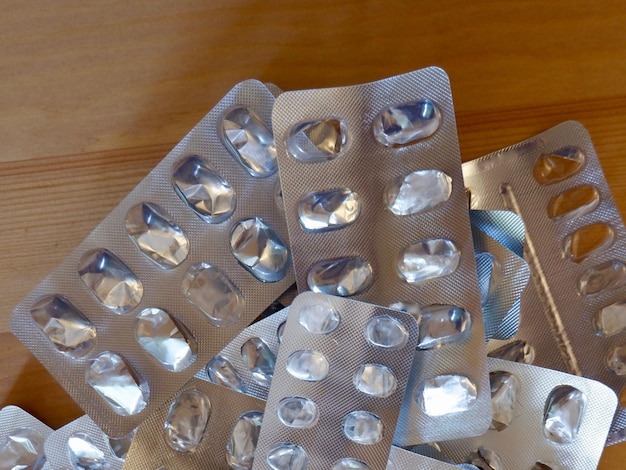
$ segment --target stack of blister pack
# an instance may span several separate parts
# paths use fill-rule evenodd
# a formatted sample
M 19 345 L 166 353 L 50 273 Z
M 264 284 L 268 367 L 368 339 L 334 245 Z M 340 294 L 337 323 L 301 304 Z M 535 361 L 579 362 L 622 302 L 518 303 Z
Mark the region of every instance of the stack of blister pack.
M 443 70 L 433 67 L 363 85 L 282 93 L 275 85 L 249 80 L 236 85 L 55 271 L 14 309 L 11 328 L 87 414 L 54 432 L 14 406 L 0 410 L 0 468 L 97 469 L 377 470 L 390 469 L 590 470 L 596 468 L 605 445 L 626 440 L 626 411 L 616 399 L 626 386 L 626 234 L 588 134 L 579 123 L 567 122 L 516 145 L 462 165 L 449 80 Z

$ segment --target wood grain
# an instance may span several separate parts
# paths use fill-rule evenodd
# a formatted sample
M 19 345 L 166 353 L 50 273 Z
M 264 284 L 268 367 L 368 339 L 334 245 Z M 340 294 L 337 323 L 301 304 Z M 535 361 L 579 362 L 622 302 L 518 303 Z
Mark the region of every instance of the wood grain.
M 621 1 L 416 2 L 344 1 L 176 1 L 16 1 L 0 0 L 0 201 L 2 248 L 0 303 L 0 404 L 17 403 L 56 428 L 81 413 L 35 359 L 6 331 L 12 307 L 46 276 L 236 82 L 250 77 L 273 82 L 286 89 L 335 86 L 369 81 L 434 64 L 445 68 L 451 79 L 457 113 L 460 144 L 465 161 L 525 138 L 567 119 L 578 119 L 589 129 L 620 211 L 626 215 L 626 167 L 622 156 L 626 141 L 626 5 Z M 606 449 L 600 468 L 604 470 L 624 468 L 626 443 Z

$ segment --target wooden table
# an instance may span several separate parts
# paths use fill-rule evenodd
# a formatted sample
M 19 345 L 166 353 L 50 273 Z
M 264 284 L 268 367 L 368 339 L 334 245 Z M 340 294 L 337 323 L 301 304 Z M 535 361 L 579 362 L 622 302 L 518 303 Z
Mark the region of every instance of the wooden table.
M 413 2 L 354 1 L 280 2 L 201 0 L 119 2 L 29 1 L 0 0 L 0 196 L 2 262 L 0 266 L 0 406 L 16 403 L 55 428 L 81 415 L 80 410 L 9 331 L 10 310 L 45 277 L 235 83 L 249 77 L 274 82 L 285 89 L 337 86 L 369 81 L 431 65 L 441 65 L 451 76 L 462 153 L 465 161 L 515 142 L 568 119 L 578 119 L 589 129 L 619 208 L 626 216 L 626 32 L 626 6 L 623 1 Z M 624 468 L 626 443 L 606 449 L 600 469 Z

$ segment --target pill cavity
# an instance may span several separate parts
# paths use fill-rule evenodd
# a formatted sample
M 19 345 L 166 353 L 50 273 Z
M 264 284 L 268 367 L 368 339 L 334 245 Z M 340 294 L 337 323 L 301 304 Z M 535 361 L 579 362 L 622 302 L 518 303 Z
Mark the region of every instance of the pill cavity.
M 372 445 L 381 441 L 383 437 L 383 424 L 381 419 L 374 414 L 363 410 L 356 410 L 346 415 L 343 420 L 342 425 L 344 435 L 353 442 L 363 445 Z
M 561 444 L 567 444 L 573 442 L 577 436 L 587 402 L 587 398 L 583 392 L 569 385 L 563 385 L 557 387 L 551 391 L 547 399 L 544 410 L 543 431 L 546 438 L 553 442 Z
M 607 365 L 609 369 L 619 376 L 626 375 L 626 346 L 615 346 L 609 353 L 606 360 Z
M 452 179 L 442 171 L 433 169 L 429 170 L 418 170 L 408 174 L 393 179 L 386 187 L 384 193 L 384 200 L 388 209 L 396 215 L 408 215 L 415 214 L 430 210 L 435 208 L 446 202 L 450 197 L 452 189 Z
M 298 445 L 287 443 L 281 443 L 270 450 L 267 455 L 266 461 L 270 468 L 274 470 L 304 470 L 308 467 L 309 460 L 308 456 L 304 448 Z
M 179 320 L 170 315 L 167 311 L 157 308 L 146 308 L 137 315 L 135 323 L 135 336 L 138 342 L 151 356 L 155 358 L 162 367 L 173 372 L 184 370 L 194 362 L 197 356 L 197 342 L 187 327 Z
M 313 427 L 317 423 L 319 415 L 319 410 L 316 403 L 309 399 L 301 397 L 286 397 L 281 400 L 277 406 L 276 411 L 278 419 L 287 427 L 299 429 L 305 429 Z
M 414 398 L 417 403 L 424 412 L 430 416 L 444 416 L 469 410 L 475 402 L 477 398 L 477 386 L 465 375 L 447 374 L 441 375 L 425 381 L 416 388 Z
M 301 306 L 298 316 L 299 324 L 306 329 L 309 333 L 323 335 L 332 333 L 340 324 L 340 317 L 331 304 L 322 302 Z
M 300 380 L 310 382 L 315 382 L 320 381 L 326 378 L 329 372 L 329 364 L 327 358 L 320 352 L 309 350 L 300 350 L 291 354 L 287 360 L 286 369 L 292 376 Z
M 39 468 L 37 464 L 41 462 L 40 457 L 45 461 L 44 452 L 44 443 L 45 439 L 41 433 L 34 429 L 26 427 L 20 427 L 9 432 L 0 442 L 0 462 L 3 468 L 14 470 L 35 468 Z
M 506 371 L 494 371 L 489 373 L 491 393 L 491 400 L 493 416 L 490 429 L 500 431 L 506 429 L 511 423 L 513 419 L 518 397 L 520 392 L 521 386 L 519 379 L 514 375 Z
M 259 280 L 263 282 L 276 282 L 284 279 L 290 264 L 290 257 L 288 248 L 275 231 L 259 217 L 247 218 L 234 224 L 230 234 L 230 245 L 232 254 L 246 270 Z
M 244 394 L 246 391 L 241 379 L 235 368 L 229 360 L 217 354 L 206 366 L 206 370 L 209 381 L 218 385 L 221 385 Z
M 581 228 L 566 237 L 563 242 L 563 252 L 566 258 L 578 263 L 582 261 L 589 256 L 600 252 L 608 248 L 613 243 L 615 236 L 613 229 L 608 225 L 601 223 L 596 223 Z
M 598 206 L 600 202 L 600 197 L 598 192 L 593 186 L 585 185 L 570 189 L 552 198 L 548 204 L 548 216 L 552 219 L 558 222 L 570 220 L 583 216 L 595 210 Z
M 431 136 L 439 129 L 442 119 L 441 111 L 433 101 L 426 99 L 388 106 L 384 109 L 373 119 L 373 130 L 375 138 L 382 144 L 386 146 L 398 146 L 409 145 Z
M 497 470 L 503 470 L 504 468 L 500 457 L 492 450 L 481 446 L 470 454 L 468 461 L 471 465 L 474 465 L 480 469 Z
M 519 363 L 529 364 L 533 364 L 535 356 L 535 349 L 531 344 L 523 340 L 515 340 L 489 353 L 487 356 Z
M 390 396 L 396 390 L 397 384 L 396 378 L 391 369 L 383 365 L 377 364 L 362 364 L 355 373 L 353 378 L 353 382 L 356 389 L 361 392 L 372 397 L 383 398 Z
M 365 336 L 368 342 L 373 346 L 385 349 L 395 350 L 403 348 L 408 341 L 409 337 L 408 331 L 401 321 L 389 315 L 379 315 L 370 319 L 367 324 L 365 330 Z
M 146 407 L 150 393 L 148 385 L 146 381 L 119 355 L 109 351 L 104 351 L 88 362 L 85 375 L 85 380 L 116 414 L 126 416 L 138 414 Z
M 210 166 L 205 160 L 198 156 L 192 155 L 182 159 L 174 166 L 172 180 L 176 192 L 185 204 L 203 220 L 208 223 L 215 224 L 225 221 L 232 215 L 236 207 L 236 197 L 235 192 L 228 182 L 214 170 Z
M 620 333 L 626 329 L 626 301 L 620 301 L 602 308 L 594 315 L 593 320 L 596 333 L 599 336 L 611 336 Z
M 91 351 L 96 343 L 97 333 L 95 327 L 88 318 L 65 297 L 60 295 L 47 295 L 38 300 L 31 308 L 30 313 L 35 324 L 57 350 L 72 357 L 83 357 Z
M 309 289 L 314 292 L 345 297 L 358 294 L 368 289 L 373 281 L 373 273 L 371 265 L 364 259 L 357 257 L 341 258 L 321 261 L 313 265 L 309 272 L 307 279 Z
M 592 295 L 620 287 L 626 284 L 626 265 L 622 262 L 618 260 L 611 260 L 596 266 L 587 270 L 579 277 L 577 285 L 579 291 L 581 295 Z
M 242 414 L 237 420 L 232 431 L 226 447 L 226 460 L 228 465 L 232 468 L 238 470 L 251 470 L 262 422 L 263 413 L 259 411 L 249 411 Z
M 301 123 L 292 127 L 286 142 L 287 151 L 294 158 L 306 163 L 320 162 L 334 159 L 344 150 L 348 142 L 347 125 L 343 120 L 332 118 Z
M 355 459 L 345 458 L 339 460 L 333 465 L 332 470 L 370 470 L 370 467 L 363 462 Z
M 78 431 L 70 435 L 66 444 L 68 455 L 73 466 L 78 469 L 102 469 L 107 468 L 107 462 L 103 451 L 98 448 L 88 434 Z
M 205 262 L 202 262 L 189 267 L 182 280 L 181 289 L 185 298 L 201 312 L 212 325 L 219 327 L 231 326 L 239 322 L 243 313 L 245 306 L 244 298 L 238 288 L 215 266 Z
M 117 438 L 106 436 L 108 441 L 109 447 L 111 451 L 117 458 L 124 461 L 129 450 L 137 430 L 136 428 L 132 431 L 124 436 Z
M 255 112 L 245 107 L 234 107 L 226 111 L 222 117 L 218 127 L 223 144 L 238 162 L 254 177 L 268 177 L 277 172 L 276 148 L 272 132 Z
M 456 342 L 463 340 L 468 336 L 471 329 L 471 315 L 463 308 L 451 305 L 431 305 L 422 309 L 419 319 L 419 338 L 418 347 L 421 349 L 428 349 L 438 347 L 444 344 Z
M 458 247 L 453 241 L 445 239 L 427 239 L 408 246 L 401 252 L 396 265 L 397 271 L 400 277 L 407 282 L 412 283 L 416 283 L 444 276 L 453 273 L 458 267 L 461 257 L 461 253 Z
M 84 284 L 90 291 L 94 297 L 106 307 L 118 314 L 125 314 L 138 305 L 143 295 L 143 285 L 137 276 L 112 252 L 105 249 L 100 248 L 89 250 L 82 255 L 78 264 L 78 274 Z
M 585 161 L 585 156 L 580 148 L 573 146 L 568 146 L 557 150 L 548 154 L 541 154 L 538 158 L 533 168 L 533 176 L 538 183 L 547 185 L 557 183 L 566 179 L 572 176 L 582 169 Z
M 168 412 L 164 425 L 165 439 L 168 445 L 177 452 L 193 452 L 200 443 L 204 435 L 211 413 L 211 404 L 209 398 L 203 393 L 194 389 L 189 389 L 181 392 L 170 406 Z
M 303 229 L 309 232 L 320 232 L 343 228 L 353 223 L 358 219 L 361 209 L 361 205 L 357 193 L 347 188 L 338 188 L 330 190 L 310 193 L 304 196 L 300 201 L 298 207 L 298 212 L 299 222 Z
M 267 344 L 260 338 L 254 337 L 245 341 L 241 347 L 241 356 L 244 363 L 251 373 L 254 379 L 261 385 L 265 387 L 269 387 L 272 379 L 276 361 L 276 357 Z

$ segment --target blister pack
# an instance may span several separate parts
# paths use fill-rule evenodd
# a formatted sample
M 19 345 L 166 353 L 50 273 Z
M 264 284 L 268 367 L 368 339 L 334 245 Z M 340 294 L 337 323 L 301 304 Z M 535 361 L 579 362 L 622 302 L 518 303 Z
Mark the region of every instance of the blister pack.
M 490 355 L 522 361 L 595 379 L 610 386 L 617 394 L 623 393 L 626 382 L 626 236 L 624 226 L 605 179 L 590 137 L 582 125 L 576 122 L 567 122 L 520 143 L 464 164 L 463 169 L 473 208 L 513 210 L 524 220 L 527 232 L 524 256 L 529 264 L 534 288 L 526 290 L 522 298 L 522 318 L 513 342 L 507 343 L 492 341 L 489 345 Z M 626 439 L 626 410 L 622 407 L 617 414 L 607 443 L 614 443 Z
M 121 470 L 129 447 L 135 434 L 135 430 L 122 438 L 110 438 L 85 414 L 50 434 L 45 443 L 46 454 L 48 462 L 46 468 L 57 470 L 62 469 L 98 469 Z
M 299 290 L 347 296 L 381 305 L 398 303 L 416 304 L 431 314 L 422 316 L 420 332 L 425 350 L 417 354 L 412 375 L 413 388 L 428 379 L 441 386 L 444 379 L 464 396 L 472 395 L 472 405 L 455 403 L 450 410 L 422 411 L 417 406 L 402 410 L 405 420 L 395 438 L 404 445 L 438 439 L 443 428 L 459 436 L 483 432 L 488 425 L 489 392 L 484 360 L 484 336 L 471 234 L 461 167 L 454 112 L 448 78 L 441 69 L 433 67 L 367 84 L 338 88 L 285 92 L 278 97 L 273 112 L 281 185 Z M 453 321 L 460 314 L 462 321 Z
M 202 369 L 196 374 L 197 378 L 211 382 L 266 401 L 273 375 L 281 337 L 289 310 L 288 306 L 281 310 L 251 325 L 243 330 Z
M 471 211 L 470 216 L 477 269 L 485 332 L 485 339 L 508 339 L 515 334 L 519 326 L 521 296 L 528 284 L 530 273 L 527 263 L 519 256 L 502 244 L 491 237 L 481 228 L 482 224 L 474 220 L 489 218 L 475 213 L 480 211 Z
M 110 436 L 124 436 L 158 408 L 248 324 L 294 283 L 285 219 L 274 198 L 278 175 L 270 116 L 275 97 L 262 83 L 251 80 L 236 85 L 215 107 L 113 211 L 40 285 L 15 308 L 11 324 L 12 332 L 25 344 L 93 420 Z
M 418 338 L 417 322 L 411 315 L 374 305 L 343 298 L 310 292 L 306 292 L 296 297 L 289 309 L 266 406 L 266 413 L 257 448 L 253 469 L 288 470 L 310 468 L 383 468 L 387 461 Z
M 439 443 L 440 451 L 453 462 L 469 462 L 480 469 L 501 470 L 592 470 L 597 468 L 612 419 L 617 400 L 615 393 L 608 387 L 596 381 L 548 369 L 492 358 L 488 358 L 490 374 L 493 414 L 493 420 L 489 431 L 482 436 Z
M 42 469 L 46 461 L 44 443 L 47 437 L 52 433 L 52 429 L 28 413 L 17 406 L 9 405 L 0 409 L 0 468 L 4 470 L 27 468 L 35 470 Z

